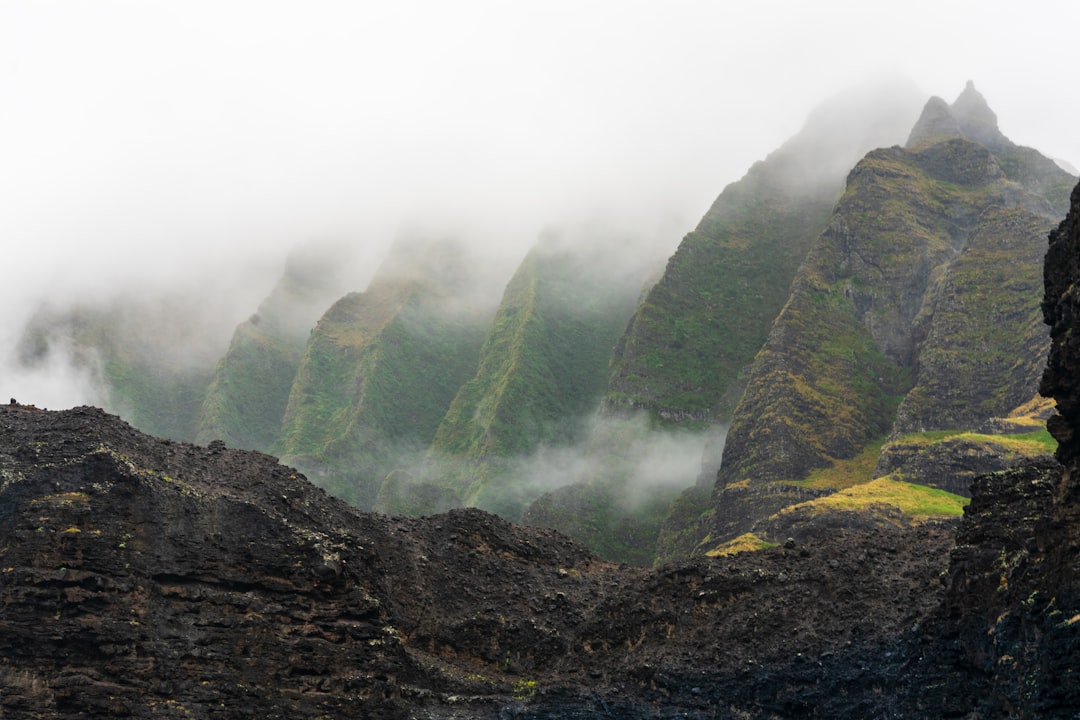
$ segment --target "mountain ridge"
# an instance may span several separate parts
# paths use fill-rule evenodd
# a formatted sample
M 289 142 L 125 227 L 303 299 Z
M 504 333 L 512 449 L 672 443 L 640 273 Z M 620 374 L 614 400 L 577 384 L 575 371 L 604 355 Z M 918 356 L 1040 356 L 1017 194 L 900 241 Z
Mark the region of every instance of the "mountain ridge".
M 1044 159 L 1026 170 L 1019 169 L 1031 156 L 989 130 L 984 121 L 994 116 L 971 84 L 956 103 L 973 118 L 980 137 L 991 137 L 1004 162 L 989 148 L 957 133 L 969 123 L 938 99 L 931 99 L 914 132 L 915 145 L 873 150 L 848 174 L 848 186 L 828 225 L 797 274 L 789 298 L 755 361 L 729 433 L 711 502 L 714 512 L 703 540 L 705 549 L 748 532 L 756 522 L 806 498 L 798 483 L 812 471 L 852 457 L 877 439 L 909 429 L 895 424 L 897 410 L 919 382 L 964 388 L 955 401 L 971 409 L 971 395 L 991 394 L 1017 360 L 1008 349 L 985 370 L 984 385 L 962 386 L 956 363 L 943 357 L 956 333 L 934 331 L 935 323 L 945 323 L 939 302 L 944 291 L 954 313 L 964 307 L 965 338 L 1001 333 L 1034 355 L 1025 357 L 1010 390 L 993 403 L 956 422 L 980 425 L 1035 396 L 1044 337 L 1037 324 L 1038 254 L 1060 196 L 1043 197 L 1014 180 L 1048 171 L 1052 163 Z M 1002 283 L 986 275 L 987 263 L 971 260 L 974 252 L 990 253 L 993 247 L 1024 273 L 1016 295 L 1003 293 Z M 1066 173 L 1055 168 L 1034 190 L 1064 184 Z M 909 421 L 919 404 L 918 392 L 904 408 Z M 940 112 L 957 121 L 938 133 Z M 1000 307 L 991 323 L 979 308 Z M 1026 264 L 1015 264 L 1014 254 L 1022 246 Z M 957 293 L 960 277 L 973 288 Z M 939 414 L 945 411 L 945 398 L 935 398 Z M 962 271 L 965 259 L 980 272 Z M 972 367 L 992 358 L 985 352 Z M 967 374 L 969 383 L 981 376 Z

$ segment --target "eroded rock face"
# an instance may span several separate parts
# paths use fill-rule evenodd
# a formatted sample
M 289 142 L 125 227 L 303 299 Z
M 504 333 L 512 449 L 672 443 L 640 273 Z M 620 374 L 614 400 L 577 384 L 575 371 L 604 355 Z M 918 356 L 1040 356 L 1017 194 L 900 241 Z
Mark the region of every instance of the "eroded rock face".
M 1052 342 L 1046 368 L 1040 387 L 1041 394 L 1056 399 L 1058 414 L 1048 420 L 1048 428 L 1059 443 L 1058 458 L 1066 465 L 1074 464 L 1080 456 L 1080 435 L 1076 432 L 1080 425 L 1080 315 L 1080 289 L 1075 285 L 1080 278 L 1080 185 L 1072 192 L 1070 214 L 1051 235 L 1044 267 L 1045 295 L 1042 305 L 1045 322 L 1049 325 Z

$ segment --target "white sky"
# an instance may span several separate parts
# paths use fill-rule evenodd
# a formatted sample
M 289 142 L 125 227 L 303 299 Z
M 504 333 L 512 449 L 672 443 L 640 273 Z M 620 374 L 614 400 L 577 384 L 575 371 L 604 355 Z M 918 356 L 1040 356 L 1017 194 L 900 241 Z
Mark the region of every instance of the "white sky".
M 1012 139 L 1080 166 L 1080 93 L 1075 92 L 1075 38 L 1080 30 L 1080 2 L 913 0 L 890 4 L 836 0 L 487 2 L 469 0 L 406 2 L 119 0 L 0 0 L 0 257 L 7 272 L 0 286 L 0 340 L 8 344 L 36 298 L 47 293 L 91 294 L 127 286 L 168 288 L 193 275 L 252 279 L 252 298 L 262 297 L 290 246 L 314 237 L 350 240 L 375 257 L 401 227 L 449 228 L 494 250 L 512 252 L 533 242 L 542 228 L 597 216 L 675 247 L 721 190 L 799 129 L 807 113 L 825 98 L 882 71 L 905 74 L 927 92 L 952 101 L 971 78 L 997 113 L 1002 131 Z

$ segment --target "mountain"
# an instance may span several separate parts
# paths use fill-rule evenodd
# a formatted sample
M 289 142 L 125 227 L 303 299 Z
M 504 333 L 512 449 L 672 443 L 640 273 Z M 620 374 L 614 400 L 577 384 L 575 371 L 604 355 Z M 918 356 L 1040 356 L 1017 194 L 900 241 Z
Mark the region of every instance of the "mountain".
M 479 506 L 514 519 L 539 492 L 519 475 L 523 460 L 545 447 L 572 447 L 588 435 L 588 421 L 603 396 L 610 353 L 631 312 L 638 295 L 644 270 L 631 263 L 613 261 L 606 247 L 576 247 L 553 235 L 544 239 L 528 253 L 509 282 L 480 353 L 475 375 L 461 386 L 438 427 L 428 453 L 440 476 L 438 480 L 461 504 Z
M 1074 339 L 1080 332 L 1080 192 L 1077 185 L 1066 220 L 1050 233 L 1040 308 L 1052 341 L 1039 389 L 1058 406 L 1047 424 L 1058 444 L 1053 457 L 976 478 L 962 521 L 876 524 L 872 515 L 852 509 L 814 516 L 822 531 L 754 552 L 694 557 L 648 571 L 604 562 L 555 531 L 518 526 L 473 508 L 415 519 L 358 512 L 266 454 L 151 438 L 101 410 L 83 407 L 57 413 L 17 404 L 0 405 L 0 593 L 4 631 L 0 636 L 0 712 L 12 718 L 122 716 L 414 718 L 711 717 L 1072 717 L 1080 701 L 1078 658 L 1080 511 L 1080 349 Z
M 0 637 L 0 709 L 6 717 L 166 716 L 395 718 L 728 717 L 1072 717 L 1080 701 L 1076 625 L 1080 612 L 1077 554 L 1080 543 L 1080 405 L 1078 323 L 1080 319 L 1080 185 L 1065 221 L 1051 234 L 1041 309 L 1053 340 L 1040 388 L 1060 409 L 1047 423 L 1059 444 L 1053 458 L 978 478 L 957 535 L 950 523 L 860 525 L 860 513 L 845 518 L 844 529 L 752 553 L 692 558 L 651 571 L 604 562 L 554 531 L 516 526 L 475 509 L 415 519 L 357 512 L 265 454 L 154 439 L 94 407 L 52 412 L 18 404 L 0 405 L 0 599 L 4 632 Z
M 971 83 L 951 106 L 932 98 L 911 133 L 907 146 L 873 150 L 850 171 L 845 192 L 794 279 L 788 298 L 748 374 L 747 387 L 734 414 L 712 498 L 706 547 L 732 540 L 780 510 L 840 488 L 806 480 L 814 470 L 825 472 L 888 439 L 898 440 L 915 431 L 973 432 L 1035 397 L 1045 344 L 1038 323 L 1039 256 L 1052 220 L 1064 214 L 1071 177 L 1037 152 L 1014 145 L 997 131 L 994 115 Z M 930 477 L 910 480 L 932 484 Z
M 218 333 L 179 302 L 125 298 L 70 310 L 42 310 L 21 344 L 26 363 L 47 363 L 69 356 L 92 378 L 103 405 L 164 436 L 276 453 L 330 491 L 365 509 L 416 515 L 467 505 L 565 532 L 607 558 L 644 565 L 704 552 L 727 553 L 820 534 L 834 513 L 867 528 L 956 516 L 975 476 L 1045 458 L 1056 446 L 1044 426 L 1053 409 L 1035 393 L 1046 342 L 1037 311 L 1043 236 L 1063 212 L 1071 177 L 1033 150 L 1016 146 L 1002 134 L 985 99 L 970 84 L 953 104 L 933 97 L 917 119 L 905 86 L 831 100 L 810 116 L 802 131 L 724 190 L 652 284 L 651 255 L 629 238 L 611 238 L 595 228 L 540 240 L 495 298 L 491 257 L 465 255 L 461 245 L 403 237 L 365 292 L 347 293 L 334 254 L 295 254 L 278 283 L 248 320 Z M 908 137 L 906 146 L 868 148 Z
M 490 308 L 473 301 L 475 290 L 462 247 L 451 241 L 404 240 L 398 243 L 365 292 L 348 294 L 329 307 L 311 332 L 291 387 L 282 422 L 281 451 L 283 458 L 312 475 L 318 483 L 361 507 L 372 508 L 383 479 L 411 455 L 420 456 L 431 441 L 454 396 L 476 368 L 479 351 L 490 316 Z
M 726 187 L 691 233 L 683 239 L 660 278 L 639 305 L 614 354 L 606 404 L 613 408 L 644 409 L 660 422 L 701 424 L 728 422 L 741 388 L 741 375 L 765 340 L 771 324 L 785 302 L 795 272 L 826 225 L 832 209 L 843 188 L 845 174 L 866 151 L 901 140 L 909 130 L 922 98 L 914 88 L 904 83 L 887 83 L 834 98 L 811 114 L 801 131 L 748 171 L 742 179 Z
M 179 440 L 192 440 L 197 429 L 201 402 L 212 379 L 214 364 L 228 340 L 205 313 L 206 308 L 194 308 L 184 296 L 169 294 L 149 298 L 123 295 L 107 300 L 83 300 L 73 305 L 44 306 L 31 318 L 19 341 L 18 356 L 27 368 L 69 363 L 87 379 L 87 393 L 113 412 L 120 413 L 148 432 Z
M 522 517 L 526 521 L 560 529 L 608 556 L 635 563 L 650 562 L 663 526 L 661 557 L 677 557 L 688 552 L 693 542 L 672 539 L 706 507 L 708 478 L 716 473 L 726 425 L 743 387 L 743 375 L 787 296 L 792 277 L 810 245 L 824 227 L 851 165 L 868 149 L 903 138 L 918 112 L 919 93 L 907 83 L 890 82 L 836 96 L 815 110 L 798 133 L 720 194 L 693 232 L 684 237 L 658 280 L 647 289 L 613 351 L 603 409 L 603 427 L 584 452 L 603 461 L 603 469 L 540 497 Z M 650 437 L 635 415 L 644 412 L 651 425 L 676 434 L 656 440 L 662 448 L 672 441 L 687 448 L 707 444 L 699 469 L 684 475 L 669 474 L 652 487 L 642 487 L 637 468 L 648 462 Z M 673 501 L 685 511 L 665 523 Z M 697 480 L 704 482 L 678 498 L 678 492 Z
M 290 253 L 282 277 L 252 316 L 236 328 L 227 351 L 218 363 L 202 403 L 195 440 L 203 444 L 220 439 L 231 447 L 271 451 L 279 446 L 287 401 L 309 334 L 319 317 L 343 292 L 338 249 L 325 245 L 306 245 Z

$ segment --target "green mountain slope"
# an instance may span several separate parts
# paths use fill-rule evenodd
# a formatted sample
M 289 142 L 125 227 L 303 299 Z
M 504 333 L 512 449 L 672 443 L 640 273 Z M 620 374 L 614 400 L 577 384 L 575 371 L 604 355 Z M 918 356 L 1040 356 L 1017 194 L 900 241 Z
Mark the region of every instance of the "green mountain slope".
M 751 369 L 747 389 L 736 411 L 712 498 L 711 543 L 729 540 L 750 530 L 754 522 L 806 497 L 796 484 L 814 470 L 855 455 L 893 430 L 898 405 L 916 387 L 903 417 L 942 424 L 986 422 L 1034 394 L 1039 360 L 1027 356 L 1011 368 L 1008 353 L 1038 350 L 1031 334 L 1039 296 L 1029 276 L 1050 219 L 1065 210 L 1070 177 L 1036 152 L 1015 147 L 997 131 L 994 115 L 971 85 L 951 107 L 932 99 L 912 133 L 908 147 L 872 151 L 850 172 L 847 189 L 792 285 L 792 292 Z M 1005 259 L 1017 282 L 1007 284 L 999 275 Z M 934 389 L 954 384 L 960 389 L 950 395 Z
M 228 338 L 218 336 L 184 298 L 161 296 L 155 298 L 123 296 L 102 303 L 87 303 L 68 309 L 42 308 L 29 323 L 18 344 L 21 361 L 28 366 L 70 363 L 81 372 L 103 409 L 121 415 L 146 432 L 176 440 L 191 440 L 195 436 L 200 405 L 210 382 L 215 360 Z
M 1049 347 L 1039 308 L 1031 300 L 1041 292 L 1045 240 L 1054 222 L 1022 208 L 991 207 L 981 216 L 965 248 L 940 280 L 930 307 L 917 360 L 917 382 L 901 403 L 893 430 L 896 434 L 958 428 L 978 428 L 990 418 L 1004 416 L 1037 394 L 1038 381 Z
M 304 350 L 283 418 L 282 459 L 303 469 L 316 482 L 362 508 L 372 508 L 381 480 L 409 454 L 420 453 L 430 442 L 453 397 L 475 369 L 490 311 L 462 299 L 470 295 L 468 265 L 457 245 L 440 243 L 422 248 L 399 246 L 364 293 L 350 293 L 334 304 L 317 323 Z
M 439 427 L 431 446 L 430 461 L 441 468 L 439 482 L 464 504 L 476 505 L 514 518 L 538 492 L 521 479 L 520 461 L 542 446 L 569 446 L 584 438 L 587 420 L 603 396 L 610 353 L 631 312 L 640 287 L 642 271 L 614 269 L 595 248 L 584 253 L 549 240 L 533 248 L 508 283 L 481 352 L 475 375 L 460 388 Z
M 639 305 L 613 356 L 606 406 L 616 412 L 641 408 L 662 425 L 706 430 L 711 438 L 707 443 L 697 484 L 674 504 L 657 540 L 659 558 L 675 557 L 688 553 L 695 543 L 686 530 L 687 520 L 707 510 L 709 491 L 720 462 L 726 427 L 745 386 L 747 371 L 789 295 L 796 271 L 825 227 L 851 167 L 869 149 L 902 141 L 916 117 L 924 96 L 907 84 L 886 84 L 868 93 L 864 88 L 825 103 L 809 117 L 800 132 L 722 192 L 696 228 L 684 238 L 662 276 Z
M 607 403 L 610 407 L 644 409 L 662 423 L 697 424 L 729 421 L 738 393 L 740 376 L 766 339 L 770 325 L 788 297 L 789 286 L 808 249 L 824 229 L 850 166 L 869 149 L 902 140 L 918 110 L 917 93 L 907 86 L 889 86 L 869 95 L 863 92 L 834 99 L 813 113 L 802 130 L 765 160 L 754 165 L 743 179 L 728 186 L 670 259 L 665 272 L 640 305 L 617 348 L 612 364 Z
M 339 259 L 330 247 L 308 246 L 293 252 L 288 259 L 283 276 L 253 316 L 237 327 L 225 355 L 218 363 L 201 408 L 196 441 L 204 444 L 216 439 L 222 440 L 230 447 L 276 452 L 281 439 L 282 423 L 289 395 L 310 331 L 321 314 L 340 294 Z

